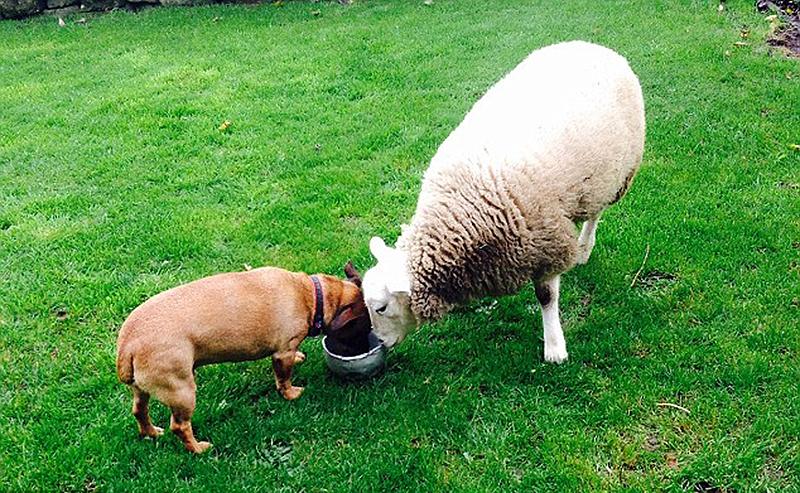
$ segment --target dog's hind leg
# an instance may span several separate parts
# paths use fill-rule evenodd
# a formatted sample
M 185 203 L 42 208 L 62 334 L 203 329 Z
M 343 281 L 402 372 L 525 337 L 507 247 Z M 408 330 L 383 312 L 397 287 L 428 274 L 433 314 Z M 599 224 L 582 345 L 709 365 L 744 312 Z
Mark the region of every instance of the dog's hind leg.
M 149 416 L 149 410 L 148 406 L 150 395 L 138 388 L 134 384 L 131 388 L 133 392 L 133 401 L 132 412 L 138 424 L 140 437 L 144 438 L 146 437 L 155 438 L 163 434 L 163 429 L 152 425 Z
M 207 450 L 212 444 L 204 441 L 199 442 L 195 439 L 191 423 L 191 419 L 195 409 L 196 386 L 192 375 L 188 377 L 171 383 L 170 388 L 159 391 L 155 396 L 172 410 L 170 429 L 175 435 L 179 437 L 188 451 L 199 454 Z

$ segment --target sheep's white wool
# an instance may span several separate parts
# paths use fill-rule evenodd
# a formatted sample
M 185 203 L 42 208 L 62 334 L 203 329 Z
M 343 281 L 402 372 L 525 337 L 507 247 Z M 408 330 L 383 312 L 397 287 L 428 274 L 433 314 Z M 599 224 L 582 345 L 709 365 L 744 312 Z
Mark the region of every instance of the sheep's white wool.
M 594 244 L 597 220 L 604 209 L 624 196 L 641 162 L 645 132 L 644 109 L 639 81 L 624 58 L 609 49 L 579 40 L 546 47 L 534 52 L 494 86 L 477 103 L 437 150 L 425 174 L 414 216 L 393 249 L 373 240 L 371 246 L 379 264 L 364 277 L 364 290 L 378 335 L 395 342 L 404 336 L 408 323 L 376 311 L 388 305 L 400 314 L 408 306 L 419 320 L 435 319 L 456 304 L 474 297 L 512 292 L 533 279 L 543 311 L 547 360 L 559 362 L 567 357 L 558 315 L 558 275 L 587 260 Z M 580 240 L 574 225 L 587 220 Z M 398 273 L 404 261 L 406 272 Z M 397 279 L 407 280 L 399 288 Z
M 642 156 L 644 141 L 644 108 L 639 81 L 624 58 L 608 48 L 581 41 L 571 41 L 536 50 L 494 86 L 476 103 L 458 126 L 439 147 L 426 173 L 416 210 L 417 214 L 431 201 L 437 199 L 437 180 L 432 178 L 454 168 L 468 168 L 477 175 L 502 174 L 515 170 L 528 179 L 531 188 L 575 196 L 575 190 L 588 177 L 591 181 L 591 197 L 595 199 L 589 210 L 575 212 L 580 216 L 591 217 L 607 206 L 633 168 L 637 168 Z

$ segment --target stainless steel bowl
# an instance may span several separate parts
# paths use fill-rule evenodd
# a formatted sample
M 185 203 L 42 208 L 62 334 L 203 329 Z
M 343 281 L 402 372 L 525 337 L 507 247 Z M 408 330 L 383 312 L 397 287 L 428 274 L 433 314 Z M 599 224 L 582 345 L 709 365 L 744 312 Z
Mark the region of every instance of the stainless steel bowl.
M 379 374 L 385 368 L 385 364 L 387 349 L 379 338 L 372 333 L 368 334 L 369 350 L 368 352 L 353 356 L 343 356 L 332 352 L 327 343 L 327 336 L 323 337 L 322 343 L 326 364 L 331 372 L 340 377 L 351 379 L 364 379 L 373 377 Z

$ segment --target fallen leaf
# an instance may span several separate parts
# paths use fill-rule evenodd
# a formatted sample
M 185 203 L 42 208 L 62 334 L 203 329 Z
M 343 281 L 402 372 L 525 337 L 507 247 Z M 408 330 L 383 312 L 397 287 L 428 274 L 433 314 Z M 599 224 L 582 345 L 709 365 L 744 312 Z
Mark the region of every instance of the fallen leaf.
M 767 37 L 771 37 L 775 35 L 777 31 L 780 26 L 780 22 L 778 19 L 777 15 L 767 16 L 767 20 L 769 21 L 769 28 L 768 32 Z
M 65 27 L 66 25 L 65 21 L 60 17 L 58 19 L 58 23 L 59 27 Z
M 252 266 L 246 263 L 244 263 L 243 266 L 246 271 L 251 271 L 253 269 Z
M 749 46 L 749 43 L 740 41 L 732 43 L 736 46 L 739 47 Z
M 85 24 L 87 22 L 86 18 L 81 18 L 77 20 L 74 22 L 77 24 Z
M 229 120 L 224 120 L 220 125 L 218 129 L 219 131 L 224 132 L 228 130 L 232 124 Z
M 666 456 L 666 462 L 667 466 L 671 469 L 677 469 L 678 465 L 676 454 L 672 453 L 667 453 Z
M 312 12 L 311 10 L 311 15 L 316 16 L 320 16 L 321 14 L 321 10 L 313 10 Z
M 658 438 L 654 436 L 648 436 L 648 437 L 643 446 L 644 446 L 645 450 L 649 451 L 653 451 L 659 448 L 660 443 L 659 442 Z
M 724 52 L 724 56 L 726 56 L 726 57 L 730 56 L 730 52 L 729 50 L 725 50 Z
M 720 3 L 718 6 L 718 12 L 723 12 L 725 9 L 724 3 Z
M 800 150 L 800 144 L 791 144 L 788 146 L 792 149 L 796 150 Z
M 433 0 L 424 0 L 423 3 L 424 5 L 429 6 L 433 5 Z
M 212 22 L 217 22 L 221 20 L 221 17 L 217 17 L 219 16 L 212 18 Z

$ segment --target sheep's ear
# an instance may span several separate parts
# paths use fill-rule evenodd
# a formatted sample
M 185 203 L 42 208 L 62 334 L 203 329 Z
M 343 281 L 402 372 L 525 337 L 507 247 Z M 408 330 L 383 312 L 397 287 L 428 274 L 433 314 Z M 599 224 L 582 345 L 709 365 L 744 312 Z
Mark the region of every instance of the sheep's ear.
M 373 237 L 370 242 L 370 249 L 374 257 L 384 266 L 381 270 L 386 278 L 385 283 L 388 290 L 392 293 L 410 293 L 411 289 L 411 285 L 406 264 L 406 255 L 403 251 L 386 246 L 385 242 L 380 237 Z
M 373 256 L 379 261 L 383 258 L 385 258 L 387 250 L 389 250 L 385 243 L 381 238 L 376 236 L 371 238 L 369 246 L 370 246 L 370 250 Z

